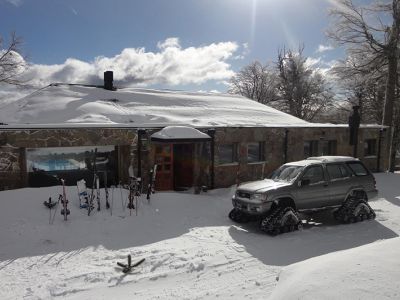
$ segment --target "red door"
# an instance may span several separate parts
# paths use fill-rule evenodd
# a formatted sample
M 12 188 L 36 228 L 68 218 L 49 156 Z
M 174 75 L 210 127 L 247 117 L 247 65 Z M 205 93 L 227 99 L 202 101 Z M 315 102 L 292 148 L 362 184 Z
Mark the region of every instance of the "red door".
M 155 185 L 155 189 L 159 191 L 166 190 L 173 190 L 173 153 L 171 144 L 160 144 L 155 146 L 155 162 L 157 165 L 157 171 Z

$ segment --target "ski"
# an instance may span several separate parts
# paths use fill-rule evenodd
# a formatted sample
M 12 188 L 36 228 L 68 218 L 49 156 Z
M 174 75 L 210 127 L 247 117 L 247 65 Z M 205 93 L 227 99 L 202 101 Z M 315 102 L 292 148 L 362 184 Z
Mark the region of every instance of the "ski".
M 97 211 L 100 211 L 101 207 L 100 209 L 100 181 L 98 175 L 96 175 L 96 193 L 97 207 Z
M 132 209 L 135 209 L 135 205 L 134 202 L 137 191 L 137 181 L 135 177 L 131 177 L 130 180 L 129 188 L 128 205 L 127 207 L 130 209 L 130 215 L 132 215 Z
M 157 169 L 157 164 L 155 164 L 153 168 L 150 171 L 149 176 L 149 180 L 147 192 L 147 200 L 150 201 L 150 196 L 155 193 L 155 184 Z
M 93 177 L 91 193 L 89 200 L 88 211 L 88 217 L 94 208 L 94 203 L 93 205 L 95 194 L 94 196 L 94 192 L 96 184 L 96 162 L 97 152 L 97 148 L 95 148 L 92 165 L 93 175 Z
M 65 222 L 67 220 L 67 216 L 70 214 L 70 210 L 67 207 L 68 201 L 66 197 L 65 182 L 64 178 L 63 180 L 62 178 L 61 180 L 63 191 L 62 198 L 63 210 L 62 208 L 61 213 L 64 217 Z
M 109 209 L 110 208 L 109 197 L 108 185 L 107 176 L 107 169 L 104 173 L 104 185 L 105 191 L 106 205 L 106 209 Z
M 82 180 L 77 181 L 77 186 L 79 203 L 79 207 L 82 208 L 88 208 L 89 202 L 86 184 L 86 182 L 83 178 Z
M 127 273 L 131 271 L 134 268 L 138 266 L 144 262 L 145 260 L 145 258 L 143 258 L 134 264 L 132 266 L 131 261 L 131 255 L 128 255 L 128 263 L 126 264 L 122 264 L 124 263 L 117 262 L 117 265 L 123 268 L 123 270 L 122 268 L 123 273 Z

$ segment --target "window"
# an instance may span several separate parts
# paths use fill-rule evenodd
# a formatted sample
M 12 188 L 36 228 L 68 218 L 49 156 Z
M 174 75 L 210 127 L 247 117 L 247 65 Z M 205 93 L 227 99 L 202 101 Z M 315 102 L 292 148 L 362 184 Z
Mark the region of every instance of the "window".
M 247 146 L 247 162 L 249 163 L 263 161 L 265 160 L 264 155 L 264 143 L 262 142 L 256 142 L 252 143 L 249 143 Z
M 316 183 L 324 181 L 323 170 L 321 166 L 310 166 L 305 172 L 302 178 L 304 181 L 304 179 L 308 179 L 310 180 L 310 184 Z
M 340 164 L 331 164 L 327 165 L 327 171 L 329 175 L 331 180 L 332 180 L 349 177 L 350 175 L 349 171 L 346 169 L 344 165 Z
M 361 176 L 368 175 L 368 173 L 367 169 L 363 166 L 361 162 L 348 162 L 347 164 L 354 173 L 357 176 Z
M 95 165 L 100 178 L 101 186 L 107 176 L 107 184 L 115 184 L 116 180 L 117 160 L 115 146 L 88 146 L 86 147 L 70 147 L 26 148 L 26 158 L 29 186 L 34 187 L 39 187 L 56 185 L 60 184 L 59 178 L 65 179 L 67 185 L 75 185 L 78 180 L 84 179 L 89 187 L 93 182 L 93 170 Z M 94 161 L 94 149 L 97 148 L 96 160 Z
M 364 156 L 375 156 L 376 154 L 376 143 L 377 145 L 376 139 L 368 139 L 364 141 Z
M 226 164 L 230 163 L 237 162 L 237 144 L 221 144 L 223 145 L 219 145 L 219 164 Z
M 322 155 L 336 155 L 337 153 L 337 141 L 335 140 L 329 140 L 327 141 L 322 141 Z
M 306 158 L 312 156 L 317 156 L 318 154 L 318 142 L 317 140 L 314 140 L 310 141 L 305 141 L 304 144 L 304 158 Z

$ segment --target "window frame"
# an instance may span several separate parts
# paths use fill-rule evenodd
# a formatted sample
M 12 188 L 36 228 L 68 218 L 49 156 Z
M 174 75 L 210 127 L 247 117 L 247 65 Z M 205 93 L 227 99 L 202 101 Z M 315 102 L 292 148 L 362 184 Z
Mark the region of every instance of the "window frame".
M 237 164 L 238 162 L 238 143 L 224 143 L 218 145 L 218 165 L 224 165 Z M 232 156 L 230 161 L 223 161 L 222 163 L 221 156 L 221 147 L 225 147 L 227 146 L 231 146 L 232 148 Z
M 246 160 L 248 164 L 253 164 L 263 162 L 265 162 L 265 142 L 261 141 L 257 142 L 253 142 L 247 143 L 247 153 Z M 250 161 L 249 158 L 249 145 L 253 145 L 257 147 L 258 149 L 258 156 L 257 160 L 253 161 Z

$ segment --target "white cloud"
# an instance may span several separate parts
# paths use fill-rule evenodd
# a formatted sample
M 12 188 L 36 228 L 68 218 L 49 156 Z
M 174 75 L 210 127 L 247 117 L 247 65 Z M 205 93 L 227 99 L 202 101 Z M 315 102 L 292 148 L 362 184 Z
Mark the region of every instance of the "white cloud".
M 244 43 L 241 45 L 241 49 L 242 49 L 240 54 L 233 57 L 232 59 L 237 60 L 241 60 L 245 59 L 245 58 L 250 52 L 249 46 L 248 43 Z
M 157 43 L 157 47 L 160 49 L 173 48 L 180 48 L 179 38 L 175 37 L 171 37 L 173 38 L 168 38 L 164 41 L 160 41 Z
M 317 53 L 321 53 L 335 49 L 334 48 L 334 47 L 330 45 L 324 45 L 320 44 L 317 49 L 316 51 Z
M 5 0 L 5 1 L 10 3 L 18 7 L 19 6 L 21 5 L 23 1 L 21 0 Z
M 23 75 L 24 80 L 30 79 L 32 85 L 41 86 L 56 82 L 72 83 L 101 84 L 104 71 L 113 69 L 115 85 L 130 86 L 145 86 L 153 84 L 163 84 L 174 86 L 184 84 L 200 84 L 210 80 L 221 81 L 229 79 L 234 73 L 229 62 L 240 47 L 234 42 L 223 42 L 197 47 L 182 48 L 178 38 L 170 38 L 158 43 L 159 52 L 150 52 L 143 48 L 125 48 L 121 53 L 111 57 L 97 57 L 91 62 L 86 62 L 69 57 L 63 64 L 55 65 L 31 65 Z

